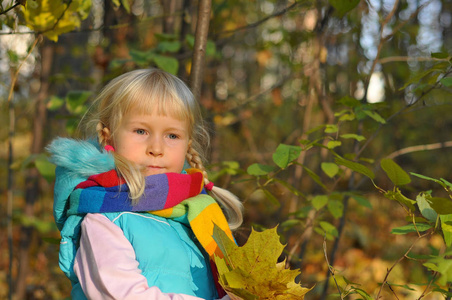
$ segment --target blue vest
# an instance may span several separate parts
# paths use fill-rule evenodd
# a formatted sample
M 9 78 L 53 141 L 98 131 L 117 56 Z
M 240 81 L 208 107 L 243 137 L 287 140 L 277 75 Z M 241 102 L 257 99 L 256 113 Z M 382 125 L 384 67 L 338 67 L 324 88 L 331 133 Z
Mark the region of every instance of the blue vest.
M 172 220 L 146 213 L 120 212 L 118 213 L 104 213 L 107 218 L 122 229 L 125 236 L 133 246 L 142 275 L 146 277 L 149 286 L 155 286 L 165 293 L 178 293 L 190 295 L 205 299 L 214 299 L 218 297 L 207 256 L 202 250 L 191 229 L 184 224 L 184 220 Z M 78 282 L 73 288 L 72 299 L 86 299 Z

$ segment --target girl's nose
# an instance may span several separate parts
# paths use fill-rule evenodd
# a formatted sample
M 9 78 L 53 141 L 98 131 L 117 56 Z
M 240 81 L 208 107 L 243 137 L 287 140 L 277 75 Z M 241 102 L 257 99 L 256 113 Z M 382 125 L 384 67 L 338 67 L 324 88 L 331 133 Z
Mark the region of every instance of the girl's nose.
M 147 151 L 149 155 L 154 156 L 161 156 L 163 155 L 163 151 L 162 142 L 160 139 L 156 138 L 152 139 L 149 144 Z

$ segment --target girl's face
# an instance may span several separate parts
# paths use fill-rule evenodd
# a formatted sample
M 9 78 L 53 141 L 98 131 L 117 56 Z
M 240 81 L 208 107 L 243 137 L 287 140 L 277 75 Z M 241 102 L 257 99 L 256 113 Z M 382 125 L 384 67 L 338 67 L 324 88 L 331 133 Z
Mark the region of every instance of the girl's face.
M 151 114 L 144 114 L 137 109 L 133 109 L 123 116 L 122 122 L 116 132 L 112 144 L 116 152 L 131 161 L 144 168 L 144 176 L 171 172 L 180 173 L 183 169 L 184 164 L 190 138 L 188 122 L 179 120 L 169 116 L 159 115 L 155 111 Z

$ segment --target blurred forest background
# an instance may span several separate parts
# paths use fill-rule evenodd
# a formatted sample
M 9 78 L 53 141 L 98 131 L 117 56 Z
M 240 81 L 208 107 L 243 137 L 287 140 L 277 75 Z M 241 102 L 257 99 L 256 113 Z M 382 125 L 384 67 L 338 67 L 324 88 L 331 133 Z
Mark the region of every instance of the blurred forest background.
M 208 2 L 210 20 L 200 99 L 204 115 L 211 126 L 212 140 L 209 169 L 214 182 L 233 191 L 245 204 L 245 223 L 235 234 L 240 245 L 245 242 L 251 230 L 277 227 L 283 244 L 287 244 L 284 255 L 291 268 L 301 268 L 300 284 L 314 288 L 305 299 L 451 299 L 452 265 L 451 253 L 452 227 L 451 173 L 452 119 L 452 0 L 310 0 L 298 1 L 276 0 L 199 0 L 27 0 L 18 1 L 2 0 L 0 20 L 0 143 L 1 184 L 0 219 L 0 299 L 67 299 L 70 294 L 70 284 L 58 267 L 59 234 L 52 217 L 53 167 L 48 161 L 44 147 L 56 136 L 78 136 L 77 125 L 95 95 L 106 82 L 127 70 L 155 66 L 176 74 L 190 84 L 190 78 L 199 4 Z

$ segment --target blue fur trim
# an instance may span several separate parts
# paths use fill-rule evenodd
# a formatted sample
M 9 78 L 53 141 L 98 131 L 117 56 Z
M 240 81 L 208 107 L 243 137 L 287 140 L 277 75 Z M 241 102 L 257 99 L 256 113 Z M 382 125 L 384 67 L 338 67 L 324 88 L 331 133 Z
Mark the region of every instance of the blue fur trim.
M 87 177 L 96 174 L 108 171 L 115 168 L 113 156 L 104 150 L 101 151 L 98 144 L 92 140 L 89 141 L 64 138 L 59 137 L 52 141 L 45 149 L 52 154 L 50 161 L 56 165 L 64 168 L 70 173 L 76 176 Z

